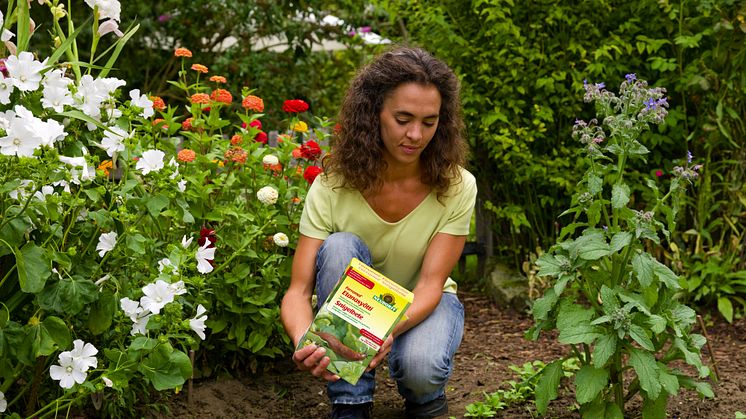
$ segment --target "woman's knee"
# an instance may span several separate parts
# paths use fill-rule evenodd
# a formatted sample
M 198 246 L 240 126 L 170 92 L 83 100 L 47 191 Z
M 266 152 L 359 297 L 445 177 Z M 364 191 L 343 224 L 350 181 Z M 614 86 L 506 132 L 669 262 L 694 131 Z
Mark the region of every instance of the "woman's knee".
M 356 257 L 366 263 L 370 263 L 370 252 L 367 246 L 360 237 L 352 233 L 346 232 L 339 232 L 329 235 L 322 244 L 318 256 L 321 263 L 330 260 L 347 265 L 352 257 Z
M 439 391 L 446 384 L 451 372 L 451 363 L 450 359 L 440 358 L 431 354 L 421 353 L 417 354 L 410 354 L 402 359 L 398 365 L 392 367 L 392 375 L 400 387 L 404 387 L 407 393 L 411 393 L 418 396 Z

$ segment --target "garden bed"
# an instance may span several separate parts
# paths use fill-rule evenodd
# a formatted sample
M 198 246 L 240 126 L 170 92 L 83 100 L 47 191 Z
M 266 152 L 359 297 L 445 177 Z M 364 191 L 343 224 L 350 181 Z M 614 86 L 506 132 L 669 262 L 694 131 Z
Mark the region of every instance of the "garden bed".
M 508 366 L 538 360 L 548 362 L 564 355 L 565 348 L 545 335 L 534 343 L 523 338 L 523 332 L 531 326 L 532 320 L 525 314 L 497 306 L 485 297 L 472 293 L 461 293 L 466 311 L 466 327 L 464 339 L 456 358 L 456 370 L 447 388 L 450 416 L 463 417 L 467 405 L 484 400 L 484 393 L 496 392 L 504 381 L 517 378 Z M 226 418 L 243 417 L 280 419 L 287 418 L 326 418 L 330 408 L 323 383 L 308 374 L 297 371 L 289 360 L 277 362 L 272 372 L 257 376 L 247 375 L 203 381 L 195 384 L 192 405 L 188 405 L 186 392 L 172 402 L 172 417 Z M 721 378 L 720 384 L 713 385 L 717 398 L 713 400 L 701 400 L 695 392 L 681 391 L 669 404 L 669 416 L 679 418 L 697 418 L 706 416 L 710 419 L 733 418 L 736 411 L 746 411 L 746 319 L 740 319 L 729 325 L 720 320 L 708 328 Z M 378 371 L 376 397 L 373 416 L 379 419 L 402 418 L 403 403 L 384 365 Z M 556 418 L 579 418 L 572 393 L 565 391 L 550 404 L 547 417 Z M 496 417 L 531 418 L 537 415 L 533 404 L 526 404 L 501 411 Z M 709 352 L 703 347 L 703 359 L 710 364 Z M 628 406 L 634 406 L 635 399 Z

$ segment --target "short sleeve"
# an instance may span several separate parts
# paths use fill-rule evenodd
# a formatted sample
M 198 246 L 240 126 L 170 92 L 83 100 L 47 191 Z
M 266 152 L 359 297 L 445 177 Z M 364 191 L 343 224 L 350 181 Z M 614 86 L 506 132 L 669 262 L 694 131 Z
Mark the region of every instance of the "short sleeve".
M 326 184 L 322 181 L 323 177 L 319 176 L 309 189 L 301 217 L 299 228 L 300 233 L 309 237 L 324 240 L 333 232 L 332 225 L 332 199 L 334 191 Z
M 462 181 L 453 187 L 458 191 L 453 196 L 449 197 L 447 218 L 444 225 L 437 232 L 463 236 L 469 234 L 471 219 L 475 204 L 477 192 L 476 181 L 473 175 L 464 169 L 461 173 Z

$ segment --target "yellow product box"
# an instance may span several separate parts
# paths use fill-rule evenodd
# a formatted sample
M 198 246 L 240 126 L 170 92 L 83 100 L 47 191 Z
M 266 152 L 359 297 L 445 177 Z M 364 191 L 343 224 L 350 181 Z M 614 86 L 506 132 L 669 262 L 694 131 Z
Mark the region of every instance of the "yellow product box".
M 340 279 L 316 315 L 308 330 L 298 344 L 298 349 L 311 344 L 325 347 L 331 361 L 327 369 L 353 385 L 357 382 L 397 323 L 404 317 L 404 313 L 413 300 L 413 294 L 409 291 L 354 257 Z

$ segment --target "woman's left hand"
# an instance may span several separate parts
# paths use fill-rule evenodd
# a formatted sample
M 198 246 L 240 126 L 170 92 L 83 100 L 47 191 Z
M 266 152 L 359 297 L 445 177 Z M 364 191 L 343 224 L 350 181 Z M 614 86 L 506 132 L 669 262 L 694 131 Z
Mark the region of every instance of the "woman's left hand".
M 390 352 L 393 341 L 393 334 L 388 336 L 379 350 L 371 361 L 369 365 L 366 369 L 366 372 L 373 370 L 386 356 Z

